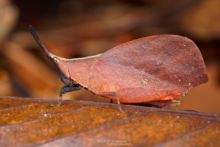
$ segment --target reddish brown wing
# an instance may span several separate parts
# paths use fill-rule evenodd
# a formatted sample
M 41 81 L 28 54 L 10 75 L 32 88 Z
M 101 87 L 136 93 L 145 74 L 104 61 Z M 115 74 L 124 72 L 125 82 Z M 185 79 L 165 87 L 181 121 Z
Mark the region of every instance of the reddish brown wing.
M 160 100 L 167 100 L 179 98 L 187 93 L 189 89 L 207 81 L 207 75 L 205 69 L 205 65 L 201 54 L 197 46 L 188 38 L 175 35 L 156 35 L 154 36 L 142 38 L 117 46 L 98 56 L 79 60 L 68 60 L 60 62 L 60 68 L 68 76 L 67 69 L 68 69 L 72 79 L 96 94 L 114 99 L 119 98 L 120 102 L 131 103 L 135 103 L 148 102 Z

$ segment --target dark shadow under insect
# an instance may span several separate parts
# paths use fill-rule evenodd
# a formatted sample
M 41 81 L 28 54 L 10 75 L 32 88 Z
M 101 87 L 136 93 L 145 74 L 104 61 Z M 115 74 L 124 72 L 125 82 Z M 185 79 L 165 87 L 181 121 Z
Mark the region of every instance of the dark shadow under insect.
M 61 105 L 62 101 L 63 94 L 73 91 L 79 90 L 81 89 L 80 85 L 74 82 L 71 78 L 72 77 L 67 77 L 62 73 L 64 72 L 60 71 L 56 63 L 57 63 L 57 58 L 53 54 L 49 53 L 48 49 L 46 47 L 42 42 L 36 32 L 30 24 L 29 29 L 33 37 L 37 44 L 41 47 L 52 62 L 53 63 L 55 63 L 55 66 L 59 72 L 61 79 L 61 80 L 65 85 L 60 89 L 58 101 L 58 105 Z

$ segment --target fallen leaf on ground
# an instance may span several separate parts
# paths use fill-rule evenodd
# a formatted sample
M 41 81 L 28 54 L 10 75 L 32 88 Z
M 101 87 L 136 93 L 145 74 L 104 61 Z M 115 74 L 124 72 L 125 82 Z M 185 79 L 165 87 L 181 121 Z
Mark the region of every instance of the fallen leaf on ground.
M 134 146 L 170 145 L 187 146 L 220 146 L 220 116 L 215 114 L 210 114 L 188 111 L 178 111 L 138 106 L 124 105 L 120 105 L 105 103 L 99 103 L 84 101 L 64 101 L 62 106 L 59 107 L 55 105 L 57 101 L 49 101 L 38 99 L 17 98 L 5 97 L 0 97 L 0 146 L 31 146 L 35 145 L 48 146 L 81 146 L 114 145 L 121 146 L 125 145 Z

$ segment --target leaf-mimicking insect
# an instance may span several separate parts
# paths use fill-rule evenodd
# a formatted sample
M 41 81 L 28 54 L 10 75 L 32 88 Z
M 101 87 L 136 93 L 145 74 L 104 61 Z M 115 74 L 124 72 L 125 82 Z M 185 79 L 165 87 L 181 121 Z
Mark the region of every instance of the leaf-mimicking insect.
M 29 27 L 34 38 L 41 48 L 44 50 L 47 55 L 55 64 L 61 72 L 61 79 L 65 85 L 60 91 L 60 97 L 67 92 L 78 90 L 82 87 L 87 89 L 95 94 L 123 103 L 145 103 L 159 101 L 173 100 L 178 99 L 183 96 L 192 88 L 208 81 L 205 65 L 201 54 L 198 48 L 193 41 L 185 37 L 177 35 L 155 35 L 141 38 L 122 44 L 110 49 L 102 54 L 81 58 L 67 59 L 56 56 L 48 51 L 35 32 L 32 27 Z

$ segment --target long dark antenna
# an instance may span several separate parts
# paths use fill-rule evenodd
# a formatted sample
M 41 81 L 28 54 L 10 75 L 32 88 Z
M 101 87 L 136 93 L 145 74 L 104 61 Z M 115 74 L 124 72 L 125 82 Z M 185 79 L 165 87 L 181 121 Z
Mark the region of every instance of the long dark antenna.
M 51 53 L 50 53 L 46 47 L 42 42 L 36 32 L 32 26 L 33 25 L 29 25 L 29 29 L 34 39 L 39 46 L 43 49 L 46 54 L 50 59 L 54 60 L 54 55 Z

